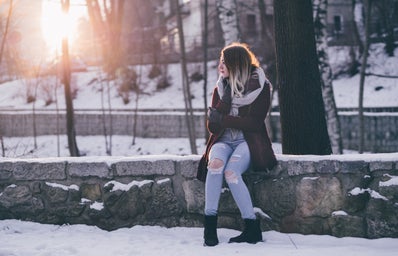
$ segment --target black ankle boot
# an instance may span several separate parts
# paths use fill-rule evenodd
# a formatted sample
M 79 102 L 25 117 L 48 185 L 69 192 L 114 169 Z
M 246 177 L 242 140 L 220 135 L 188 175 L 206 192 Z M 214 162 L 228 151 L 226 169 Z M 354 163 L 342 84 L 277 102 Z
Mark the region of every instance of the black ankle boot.
M 244 219 L 245 225 L 244 231 L 238 236 L 234 237 L 229 240 L 229 243 L 240 243 L 245 242 L 249 243 L 254 244 L 260 241 L 262 241 L 262 233 L 260 227 L 260 222 L 259 220 L 249 219 Z
M 206 216 L 205 214 L 204 223 L 204 245 L 207 246 L 214 246 L 218 244 L 219 242 L 217 235 L 217 215 L 213 216 Z

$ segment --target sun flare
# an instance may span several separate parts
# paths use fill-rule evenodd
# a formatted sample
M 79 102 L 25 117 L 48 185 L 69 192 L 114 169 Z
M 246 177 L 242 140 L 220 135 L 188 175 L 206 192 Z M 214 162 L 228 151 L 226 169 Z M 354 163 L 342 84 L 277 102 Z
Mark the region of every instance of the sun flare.
M 47 0 L 43 0 L 42 11 L 41 24 L 43 36 L 48 49 L 50 53 L 53 53 L 61 50 L 61 44 L 64 37 L 68 38 L 70 44 L 73 44 L 77 30 L 77 26 L 78 20 L 83 14 L 79 11 L 74 10 L 74 8 L 70 8 L 69 14 L 65 14 L 62 10 L 60 2 L 51 1 Z

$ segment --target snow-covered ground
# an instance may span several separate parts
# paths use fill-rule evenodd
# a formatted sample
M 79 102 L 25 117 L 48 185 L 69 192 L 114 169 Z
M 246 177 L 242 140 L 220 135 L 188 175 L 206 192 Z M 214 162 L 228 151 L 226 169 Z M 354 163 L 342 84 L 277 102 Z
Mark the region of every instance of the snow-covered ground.
M 188 138 L 135 138 L 135 145 L 131 145 L 133 140 L 132 136 L 124 136 L 116 135 L 112 137 L 112 156 L 127 156 L 150 155 L 162 155 L 166 154 L 179 155 L 187 155 L 191 154 L 190 144 Z M 6 157 L 30 158 L 49 157 L 65 157 L 70 156 L 66 134 L 59 137 L 59 145 L 57 140 L 57 136 L 37 136 L 37 150 L 32 150 L 34 147 L 34 141 L 32 137 L 24 138 L 4 138 L 4 142 L 6 147 Z M 106 146 L 104 136 L 77 136 L 76 141 L 81 154 L 87 156 L 106 156 Z M 197 148 L 198 152 L 204 152 L 205 148 L 205 139 L 201 138 L 197 140 Z M 280 148 L 280 144 L 276 144 L 275 148 Z
M 398 107 L 398 79 L 374 76 L 366 76 L 364 88 L 364 107 Z M 376 44 L 371 45 L 366 73 L 397 77 L 398 75 L 398 49 L 396 49 L 394 57 L 389 57 L 384 53 L 383 44 Z M 347 108 L 358 107 L 360 75 L 358 74 L 352 77 L 342 76 L 333 81 L 334 94 L 337 107 L 342 108 Z M 329 54 L 332 63 L 331 65 L 336 69 L 341 69 L 341 63 L 346 63 L 348 59 L 348 54 L 345 48 L 335 47 Z
M 220 244 L 215 247 L 203 247 L 203 228 L 188 228 L 184 227 L 168 228 L 153 226 L 135 226 L 131 228 L 123 228 L 110 232 L 102 230 L 96 227 L 83 225 L 65 225 L 61 226 L 40 224 L 13 220 L 1 220 L 0 225 L 0 256 L 80 256 L 86 255 L 105 256 L 115 255 L 120 256 L 130 255 L 139 256 L 143 255 L 166 256 L 180 255 L 184 256 L 223 255 L 255 255 L 286 256 L 290 255 L 303 256 L 333 256 L 337 255 L 358 256 L 395 256 L 398 250 L 398 239 L 386 238 L 372 240 L 359 238 L 338 238 L 329 236 L 286 234 L 273 231 L 263 232 L 264 242 L 260 242 L 254 245 L 248 244 L 228 244 L 228 238 L 238 235 L 239 231 L 227 229 L 218 229 Z

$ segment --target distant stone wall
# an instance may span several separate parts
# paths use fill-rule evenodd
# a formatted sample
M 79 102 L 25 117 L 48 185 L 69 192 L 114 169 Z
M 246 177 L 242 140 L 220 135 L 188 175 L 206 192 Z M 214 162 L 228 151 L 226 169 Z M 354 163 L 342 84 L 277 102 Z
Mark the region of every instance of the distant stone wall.
M 106 130 L 106 134 L 121 135 L 133 135 L 135 130 L 136 137 L 151 138 L 169 138 L 188 137 L 188 131 L 184 112 L 139 112 L 135 122 L 133 112 L 114 111 L 111 119 L 109 115 L 104 115 L 98 111 L 92 111 L 88 112 L 80 111 L 75 112 L 75 128 L 77 135 L 83 136 L 94 135 L 103 135 Z M 21 112 L 10 113 L 0 112 L 0 134 L 7 137 L 18 137 L 31 136 L 34 134 L 33 123 L 36 123 L 36 135 L 47 135 L 66 134 L 66 121 L 64 112 L 57 117 L 57 116 L 50 112 L 41 112 L 37 113 L 34 120 L 31 112 L 19 113 Z M 398 152 L 398 113 L 365 113 L 364 119 L 365 125 L 365 141 L 364 150 L 373 153 Z M 358 150 L 358 146 L 359 122 L 357 114 L 352 112 L 339 112 L 344 149 Z M 278 113 L 273 112 L 271 117 L 272 139 L 275 142 L 281 142 L 280 118 Z M 205 124 L 203 112 L 195 112 L 195 131 L 198 138 L 205 138 Z
M 119 135 L 133 135 L 135 131 L 137 137 L 150 138 L 157 138 L 166 137 L 171 138 L 186 137 L 188 133 L 188 129 L 186 123 L 184 112 L 139 112 L 135 120 L 133 111 L 129 112 L 125 111 L 114 111 L 111 116 L 107 114 L 103 114 L 99 111 L 79 112 L 74 113 L 76 134 L 82 136 L 108 134 Z M 37 136 L 46 135 L 66 134 L 66 115 L 64 112 L 57 115 L 52 112 L 39 112 L 34 117 L 31 112 L 0 113 L 0 132 L 3 136 L 12 137 L 18 137 L 33 136 L 34 132 L 34 122 L 36 125 L 36 132 Z M 203 137 L 205 133 L 205 125 L 202 114 L 195 114 L 195 127 L 197 135 Z
M 0 219 L 19 219 L 52 224 L 83 224 L 94 225 L 109 230 L 136 225 L 159 225 L 168 227 L 181 226 L 202 226 L 204 202 L 204 184 L 195 178 L 199 156 L 149 156 L 145 157 L 89 157 L 75 158 L 23 159 L 0 159 Z M 244 177 L 250 190 L 263 231 L 270 230 L 308 234 L 326 234 L 339 237 L 348 236 L 372 238 L 387 237 L 398 237 L 398 153 L 393 154 L 340 156 L 278 156 L 279 164 L 269 173 L 258 173 L 249 171 Z M 236 229 L 241 228 L 242 221 L 229 190 L 224 190 L 221 197 L 219 216 L 219 227 L 232 228 Z

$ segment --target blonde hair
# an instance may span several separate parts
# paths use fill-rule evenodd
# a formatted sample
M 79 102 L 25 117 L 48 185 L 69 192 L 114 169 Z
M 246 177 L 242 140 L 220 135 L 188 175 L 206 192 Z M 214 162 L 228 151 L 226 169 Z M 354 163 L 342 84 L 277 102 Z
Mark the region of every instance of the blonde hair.
M 252 67 L 259 67 L 259 62 L 252 51 L 249 48 L 247 44 L 235 42 L 227 46 L 222 49 L 221 54 L 220 60 L 224 62 L 229 73 L 229 78 L 231 89 L 232 95 L 235 95 L 239 97 L 242 97 L 245 87 L 246 82 L 250 79 L 251 71 Z

